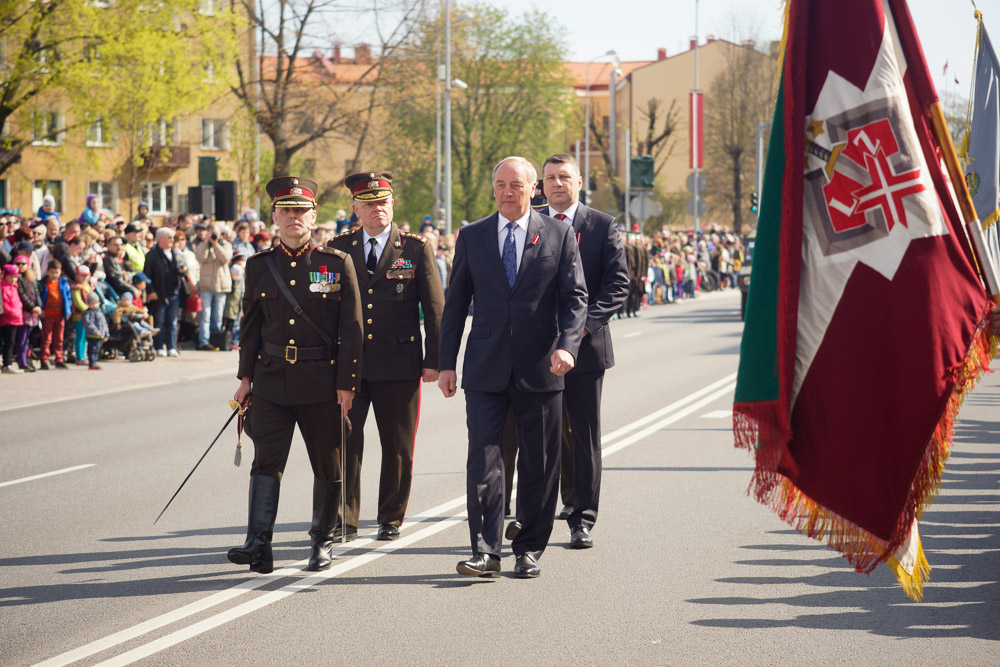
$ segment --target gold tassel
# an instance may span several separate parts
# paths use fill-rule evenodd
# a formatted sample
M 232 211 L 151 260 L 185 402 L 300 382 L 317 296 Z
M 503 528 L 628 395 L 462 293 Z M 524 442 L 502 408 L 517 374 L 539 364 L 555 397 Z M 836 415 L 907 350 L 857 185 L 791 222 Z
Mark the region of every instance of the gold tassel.
M 238 440 L 235 453 L 234 460 L 234 464 L 236 467 L 240 467 L 242 459 L 242 445 L 240 440 Z
M 923 596 L 923 583 L 928 580 L 931 569 L 922 549 L 922 544 L 918 544 L 917 562 L 914 566 L 912 574 L 908 573 L 894 557 L 887 558 L 886 563 L 894 573 L 899 583 L 908 597 L 917 602 L 921 601 Z
M 234 456 L 234 466 L 239 467 L 241 466 L 242 458 L 242 443 L 241 439 L 242 427 L 242 421 L 245 416 L 245 412 L 243 406 L 233 399 L 230 399 L 229 403 L 231 409 L 239 411 L 238 425 L 237 429 L 238 433 L 238 439 Z

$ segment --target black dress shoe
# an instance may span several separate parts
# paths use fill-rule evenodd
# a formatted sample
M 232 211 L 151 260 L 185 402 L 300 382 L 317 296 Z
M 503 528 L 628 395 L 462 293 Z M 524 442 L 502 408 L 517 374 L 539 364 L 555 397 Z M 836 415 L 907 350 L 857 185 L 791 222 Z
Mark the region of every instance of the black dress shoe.
M 557 518 L 560 520 L 566 520 L 571 515 L 574 510 L 574 506 L 568 504 L 564 504 Z
M 400 532 L 398 527 L 390 524 L 380 524 L 377 535 L 377 540 L 384 541 L 389 541 L 397 539 L 399 536 Z
M 349 525 L 347 527 L 347 532 L 346 541 L 352 541 L 356 539 L 358 534 L 358 527 Z M 335 527 L 334 534 L 334 541 L 340 541 L 343 533 L 343 527 L 342 523 L 338 522 Z
M 571 535 L 571 547 L 575 549 L 584 549 L 594 547 L 593 539 L 586 527 L 581 526 L 572 528 Z
M 515 577 L 522 578 L 534 578 L 540 576 L 540 568 L 535 558 L 529 554 L 522 554 L 516 558 L 514 573 Z
M 494 578 L 499 576 L 500 572 L 500 557 L 490 554 L 477 554 L 468 560 L 460 561 L 457 565 L 456 569 L 459 574 L 470 576 L 477 576 L 485 578 Z
M 519 521 L 515 520 L 509 523 L 505 531 L 505 536 L 508 540 L 513 541 L 517 536 L 522 528 L 522 524 Z

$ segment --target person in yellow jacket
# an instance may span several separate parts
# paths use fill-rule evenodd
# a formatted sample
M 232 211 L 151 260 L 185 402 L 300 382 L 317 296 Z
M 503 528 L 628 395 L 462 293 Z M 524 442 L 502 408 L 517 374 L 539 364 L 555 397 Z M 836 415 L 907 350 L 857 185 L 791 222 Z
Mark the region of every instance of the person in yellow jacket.
M 91 272 L 87 264 L 77 267 L 71 291 L 72 301 L 72 318 L 74 329 L 74 346 L 76 365 L 87 365 L 87 348 L 86 333 L 82 319 L 82 314 L 88 310 L 88 297 L 92 290 L 90 283 Z

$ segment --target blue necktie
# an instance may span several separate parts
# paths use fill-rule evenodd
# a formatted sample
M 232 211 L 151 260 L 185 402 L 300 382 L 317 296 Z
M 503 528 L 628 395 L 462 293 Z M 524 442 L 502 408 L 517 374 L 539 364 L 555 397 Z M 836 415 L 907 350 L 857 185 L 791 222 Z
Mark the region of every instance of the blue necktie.
M 502 260 L 505 272 L 510 288 L 512 289 L 516 280 L 517 270 L 517 265 L 516 244 L 514 234 L 514 230 L 516 226 L 516 222 L 511 222 L 506 225 L 508 233 L 503 246 Z

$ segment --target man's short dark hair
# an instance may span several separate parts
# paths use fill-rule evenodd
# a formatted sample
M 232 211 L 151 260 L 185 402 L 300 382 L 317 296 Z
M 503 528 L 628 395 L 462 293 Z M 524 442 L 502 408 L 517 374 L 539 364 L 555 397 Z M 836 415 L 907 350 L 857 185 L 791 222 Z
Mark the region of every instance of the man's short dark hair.
M 576 159 L 571 155 L 567 153 L 560 153 L 551 156 L 546 159 L 543 164 L 543 171 L 548 164 L 567 164 L 572 165 L 578 174 L 581 173 Z
M 52 260 L 48 261 L 47 270 L 55 268 L 61 271 L 62 267 L 61 263 L 57 260 Z

